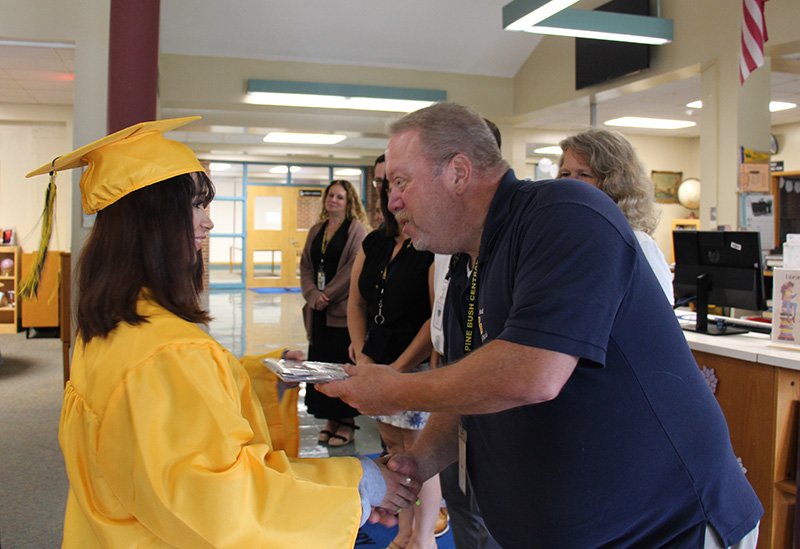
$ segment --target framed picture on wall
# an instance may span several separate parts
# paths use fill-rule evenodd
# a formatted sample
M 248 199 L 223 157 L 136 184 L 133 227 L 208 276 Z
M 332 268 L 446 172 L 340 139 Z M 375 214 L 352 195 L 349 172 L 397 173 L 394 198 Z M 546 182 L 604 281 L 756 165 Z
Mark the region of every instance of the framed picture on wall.
M 652 171 L 651 176 L 654 183 L 655 191 L 655 201 L 661 203 L 678 203 L 678 187 L 682 179 L 682 172 Z

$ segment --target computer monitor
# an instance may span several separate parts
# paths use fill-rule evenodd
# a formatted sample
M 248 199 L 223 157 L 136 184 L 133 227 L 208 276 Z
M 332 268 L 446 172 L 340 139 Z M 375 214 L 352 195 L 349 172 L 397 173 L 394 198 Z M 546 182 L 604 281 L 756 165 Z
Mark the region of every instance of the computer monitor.
M 760 240 L 760 232 L 705 231 L 679 230 L 673 232 L 675 267 L 673 283 L 676 303 L 693 299 L 696 303 L 696 326 L 684 326 L 684 329 L 716 335 L 726 335 L 748 331 L 728 326 L 707 325 L 708 304 L 724 307 L 733 307 L 758 311 L 766 309 Z

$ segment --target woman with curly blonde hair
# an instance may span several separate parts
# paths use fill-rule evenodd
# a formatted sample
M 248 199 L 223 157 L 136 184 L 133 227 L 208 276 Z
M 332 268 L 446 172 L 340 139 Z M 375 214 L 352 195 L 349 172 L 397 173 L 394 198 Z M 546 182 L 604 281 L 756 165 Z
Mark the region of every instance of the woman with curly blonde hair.
M 368 231 L 370 226 L 366 212 L 352 183 L 346 180 L 333 180 L 326 188 L 320 206 L 320 212 L 317 221 L 319 223 L 323 223 L 331 218 L 331 212 L 326 208 L 326 203 L 333 187 L 338 186 L 342 187 L 346 195 L 345 214 L 346 219 L 355 219 L 365 226 Z
M 629 221 L 645 254 L 669 301 L 674 302 L 671 273 L 665 258 L 652 237 L 659 220 L 659 213 L 656 208 L 654 198 L 654 186 L 629 141 L 621 134 L 612 130 L 592 128 L 570 136 L 560 142 L 562 154 L 559 160 L 559 177 L 582 180 L 600 189 L 616 203 Z
M 304 321 L 309 342 L 309 360 L 324 362 L 344 363 L 349 361 L 348 352 L 350 339 L 347 327 L 347 308 L 350 286 L 350 275 L 356 255 L 369 229 L 366 214 L 354 187 L 348 180 L 333 180 L 323 192 L 318 221 L 309 231 L 301 258 L 301 289 L 306 302 L 303 308 Z M 319 433 L 318 442 L 334 446 L 341 446 L 353 441 L 357 411 L 337 398 L 331 398 L 317 391 L 312 384 L 307 384 L 305 401 L 309 412 L 317 418 L 327 420 L 327 424 Z

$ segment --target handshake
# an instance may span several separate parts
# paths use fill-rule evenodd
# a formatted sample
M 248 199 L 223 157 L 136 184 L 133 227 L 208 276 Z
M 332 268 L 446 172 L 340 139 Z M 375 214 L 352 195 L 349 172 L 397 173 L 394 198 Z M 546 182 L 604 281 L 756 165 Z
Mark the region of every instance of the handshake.
M 414 459 L 404 455 L 396 456 L 389 455 L 373 460 L 382 473 L 386 488 L 386 494 L 380 505 L 373 508 L 368 520 L 373 523 L 379 522 L 388 527 L 394 526 L 397 522 L 397 512 L 418 503 L 418 494 L 423 482 L 414 477 L 418 473 Z

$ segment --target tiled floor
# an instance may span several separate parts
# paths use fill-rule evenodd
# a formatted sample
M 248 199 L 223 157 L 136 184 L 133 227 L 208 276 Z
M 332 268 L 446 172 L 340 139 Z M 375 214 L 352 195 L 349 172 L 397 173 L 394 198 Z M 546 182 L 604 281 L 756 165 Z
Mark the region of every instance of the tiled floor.
M 208 297 L 208 307 L 214 319 L 209 326 L 210 333 L 237 357 L 253 354 L 260 354 L 285 347 L 307 351 L 308 345 L 301 312 L 303 301 L 302 295 L 298 293 L 259 294 L 248 290 L 212 290 Z M 372 454 L 381 452 L 380 439 L 375 421 L 367 416 L 359 416 L 355 422 L 360 428 L 356 433 L 354 443 L 341 447 L 331 447 L 317 443 L 317 434 L 326 422 L 309 415 L 305 409 L 303 387 L 299 404 L 301 442 L 300 455 L 304 457 L 319 457 Z

